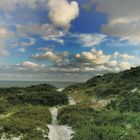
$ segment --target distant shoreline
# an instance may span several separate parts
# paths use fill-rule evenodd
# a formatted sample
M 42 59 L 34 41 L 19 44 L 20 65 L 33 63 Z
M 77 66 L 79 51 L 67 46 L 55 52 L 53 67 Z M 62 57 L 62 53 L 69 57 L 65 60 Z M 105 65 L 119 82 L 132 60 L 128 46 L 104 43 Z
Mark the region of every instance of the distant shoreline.
M 58 82 L 46 81 L 11 81 L 1 80 L 0 83 L 0 88 L 4 87 L 2 88 L 15 87 L 25 87 L 33 85 L 42 84 L 44 83 L 52 85 L 58 88 L 64 88 L 68 86 L 79 82 L 60 82 L 62 81 Z

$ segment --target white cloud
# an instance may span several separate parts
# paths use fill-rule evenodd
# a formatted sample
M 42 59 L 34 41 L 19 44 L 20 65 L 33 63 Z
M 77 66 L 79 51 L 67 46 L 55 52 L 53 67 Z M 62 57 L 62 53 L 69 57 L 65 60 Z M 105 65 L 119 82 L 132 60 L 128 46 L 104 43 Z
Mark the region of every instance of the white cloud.
M 17 47 L 22 47 L 23 48 L 34 45 L 36 42 L 37 41 L 33 38 L 27 37 L 29 38 L 25 37 L 27 38 L 21 38 L 26 40 L 25 41 L 21 41 L 19 38 L 21 37 L 18 38 L 17 36 L 17 39 L 13 40 L 15 39 L 12 40 L 10 46 L 14 48 Z
M 56 26 L 61 27 L 65 29 L 68 29 L 70 27 L 71 21 L 75 19 L 77 16 L 78 18 L 79 13 L 79 9 L 78 4 L 76 1 L 71 1 L 70 3 L 66 0 L 48 0 L 48 4 L 49 14 L 50 19 L 54 24 Z
M 33 62 L 27 61 L 24 62 L 19 64 L 16 64 L 16 68 L 17 66 L 19 70 L 31 70 L 29 69 L 34 70 L 35 70 L 35 71 L 40 69 L 46 66 L 43 64 L 38 64 Z
M 118 52 L 115 52 L 113 55 L 114 58 L 118 58 L 126 60 L 132 60 L 137 59 L 135 58 L 137 57 L 126 54 L 122 54 Z
M 9 53 L 7 49 L 7 43 L 6 42 L 10 39 L 14 37 L 16 35 L 11 31 L 7 31 L 9 30 L 4 27 L 0 26 L 0 56 L 5 56 L 9 55 Z
M 60 38 L 54 37 L 53 38 L 43 37 L 44 40 L 49 41 L 49 40 L 62 44 L 64 44 L 64 40 Z
M 35 44 L 35 39 L 31 38 L 27 38 L 29 41 L 28 42 L 22 41 L 19 43 L 19 46 L 22 47 L 26 47 L 31 46 Z
M 13 35 L 14 37 L 14 33 L 12 31 L 8 31 L 5 27 L 1 27 L 0 25 L 0 39 L 8 39 L 12 37 Z
M 119 66 L 120 66 L 121 69 L 126 70 L 124 69 L 129 69 L 131 66 L 132 65 L 128 62 L 120 62 Z
M 48 68 L 48 72 L 63 73 L 63 74 L 68 73 L 83 74 L 87 73 L 89 75 L 90 73 L 94 73 L 99 74 L 110 72 L 116 72 L 128 69 L 133 66 L 135 66 L 136 65 L 132 63 L 137 60 L 139 59 L 137 57 L 131 56 L 127 54 L 122 54 L 118 52 L 115 52 L 111 54 L 106 54 L 101 50 L 92 49 L 89 51 L 85 51 L 78 53 L 75 55 L 70 55 L 66 52 L 60 53 L 52 52 L 54 51 L 48 48 L 47 48 L 40 49 L 44 52 L 42 53 L 33 55 L 32 58 L 36 59 L 37 60 L 46 60 L 51 61 L 53 65 L 50 65 L 52 66 Z
M 4 45 L 5 44 L 0 44 L 0 56 L 5 56 L 9 55 L 9 53 L 7 49 Z
M 33 9 L 37 7 L 37 2 L 40 2 L 37 0 L 9 0 L 11 1 L 7 0 L 0 0 L 0 9 L 4 11 L 11 11 L 15 10 L 16 6 L 18 5 L 23 6 L 23 5 Z
M 55 28 L 53 25 L 47 24 L 38 25 L 40 24 L 34 24 L 32 25 L 17 25 L 17 30 L 16 32 L 17 36 L 26 37 L 30 36 L 35 35 L 41 36 L 44 40 L 52 40 L 57 42 L 61 42 L 62 44 L 63 40 L 59 38 L 63 36 L 66 34 L 62 31 L 60 31 L 56 29 Z
M 51 50 L 49 50 L 48 47 L 45 51 L 44 49 L 45 52 L 38 54 L 32 55 L 32 59 L 33 58 L 37 60 L 46 60 L 50 61 L 54 63 L 59 63 L 63 61 L 68 55 L 68 54 L 69 53 L 65 52 L 58 54 L 60 53 L 56 53 Z
M 10 31 L 8 28 L 1 26 L 0 27 L 0 55 L 3 56 L 8 54 L 7 48 L 14 47 L 26 47 L 34 45 L 36 42 L 35 38 L 34 40 L 34 35 L 40 36 L 43 39 L 47 41 L 53 41 L 57 42 L 61 44 L 64 44 L 64 40 L 60 38 L 65 35 L 65 32 L 58 30 L 52 25 L 50 24 L 43 24 L 25 25 L 18 25 L 20 24 L 16 25 L 16 31 L 14 32 Z M 22 51 L 23 53 L 23 48 Z M 19 51 L 21 51 L 20 49 Z
M 78 42 L 82 45 L 86 47 L 92 47 L 96 45 L 98 45 L 104 41 L 105 41 L 106 36 L 102 34 L 76 34 L 78 35 L 74 35 L 72 36 L 78 38 Z
M 19 51 L 24 53 L 25 51 L 26 53 L 26 49 L 24 48 L 19 48 Z
M 140 42 L 140 34 L 139 30 L 140 26 L 140 7 L 139 9 L 140 1 L 138 0 L 101 0 L 89 0 L 92 1 L 94 5 L 96 2 L 97 7 L 97 11 L 103 12 L 103 13 L 107 14 L 108 19 L 108 23 L 102 26 L 102 32 L 106 34 L 120 37 L 123 39 L 130 40 L 128 41 L 135 42 Z
M 81 53 L 76 55 L 77 60 L 85 63 L 92 63 L 96 65 L 104 64 L 108 62 L 110 60 L 111 56 L 109 55 L 105 55 L 102 50 L 98 50 L 98 51 L 95 49 L 93 49 L 89 52 L 81 52 Z
M 90 71 L 102 73 L 111 72 L 116 72 L 121 71 L 127 69 L 128 69 L 133 66 L 135 66 L 134 61 L 138 61 L 139 59 L 134 56 L 133 56 L 126 54 L 122 54 L 118 52 L 113 53 L 108 55 L 106 54 L 101 50 L 92 49 L 91 51 L 87 52 L 82 52 L 78 54 L 76 54 L 75 59 L 75 67 L 79 67 L 80 65 L 80 69 L 86 71 Z

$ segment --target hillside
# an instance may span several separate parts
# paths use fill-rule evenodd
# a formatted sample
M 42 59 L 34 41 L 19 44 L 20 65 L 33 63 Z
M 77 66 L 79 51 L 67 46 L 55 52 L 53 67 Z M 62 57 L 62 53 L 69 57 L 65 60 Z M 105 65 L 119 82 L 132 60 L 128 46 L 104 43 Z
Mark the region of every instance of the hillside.
M 16 87 L 8 88 L 0 88 L 0 138 L 3 140 L 15 140 L 13 139 L 22 140 L 48 140 L 50 137 L 50 140 L 57 139 L 58 138 L 67 140 L 72 137 L 72 140 L 135 140 L 139 140 L 140 136 L 140 71 L 140 67 L 136 67 L 122 72 L 116 73 L 109 73 L 102 76 L 98 75 L 98 76 L 92 78 L 86 82 L 73 85 L 66 88 L 61 92 L 60 92 L 53 86 L 46 84 L 42 84 L 34 86 L 23 88 Z M 66 133 L 68 133 L 66 139 L 65 139 Z M 73 134 L 73 138 L 71 135 L 69 134 Z
M 140 67 L 135 67 L 137 68 L 132 68 L 129 70 L 124 71 L 119 73 L 111 73 L 105 74 L 102 76 L 97 75 L 99 76 L 94 77 L 87 81 L 87 82 L 70 86 L 64 89 L 66 90 L 62 91 L 64 92 L 71 95 L 76 101 L 81 103 L 85 103 L 85 102 L 93 105 L 99 101 L 103 100 L 114 101 L 119 98 L 123 98 L 128 96 L 129 95 L 133 95 L 130 93 L 134 92 L 134 94 L 139 91 L 140 85 Z M 96 106 L 95 107 L 96 109 Z
M 77 101 L 77 105 L 72 106 L 68 106 L 64 108 L 59 111 L 59 120 L 61 124 L 67 124 L 73 127 L 75 134 L 72 140 L 112 140 L 139 140 L 140 136 L 140 125 L 139 127 L 140 121 L 140 67 L 136 67 L 119 73 L 109 73 L 102 76 L 97 76 L 92 78 L 84 83 L 73 85 L 66 88 L 63 92 L 67 93 L 68 95 L 72 96 L 73 99 Z
M 54 106 L 67 104 L 68 100 L 67 96 L 63 93 L 57 91 L 57 90 L 58 89 L 53 86 L 46 84 L 39 84 L 41 85 L 32 86 L 24 88 L 17 87 L 7 88 L 0 88 L 0 139 L 3 140 L 43 140 L 43 139 L 47 140 L 48 138 L 48 134 L 49 130 L 47 124 L 51 124 L 52 118 L 51 113 L 49 108 Z

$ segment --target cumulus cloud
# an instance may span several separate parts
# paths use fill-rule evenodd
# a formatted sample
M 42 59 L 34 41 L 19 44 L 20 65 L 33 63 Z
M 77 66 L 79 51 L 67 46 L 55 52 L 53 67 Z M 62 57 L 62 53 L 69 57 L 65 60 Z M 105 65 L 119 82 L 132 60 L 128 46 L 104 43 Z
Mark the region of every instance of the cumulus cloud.
M 43 64 L 38 64 L 33 62 L 27 61 L 24 62 L 19 64 L 16 64 L 16 67 L 20 70 L 31 70 L 29 69 L 34 70 L 35 70 L 35 71 L 40 69 L 46 66 Z
M 84 71 L 90 71 L 97 72 L 97 71 L 102 73 L 107 72 L 115 72 L 123 70 L 128 69 L 133 66 L 135 65 L 131 63 L 139 59 L 135 57 L 127 54 L 122 54 L 118 52 L 115 52 L 111 54 L 106 54 L 101 50 L 92 49 L 91 51 L 87 52 L 82 52 L 78 54 L 76 54 L 75 59 L 75 61 L 77 66 L 80 65 Z
M 100 34 L 76 34 L 72 36 L 77 38 L 79 43 L 84 46 L 87 47 L 92 47 L 96 45 L 98 45 L 104 41 L 105 41 L 106 35 Z
M 57 42 L 61 44 L 64 44 L 64 40 L 60 38 L 63 37 L 65 34 L 65 32 L 58 30 L 52 25 L 48 24 L 43 24 L 25 25 L 18 25 L 20 24 L 16 25 L 16 30 L 15 32 L 11 31 L 7 28 L 2 26 L 0 26 L 0 56 L 3 56 L 8 54 L 7 48 L 10 47 L 26 47 L 34 45 L 36 43 L 36 39 L 35 41 L 34 36 L 38 36 L 47 41 L 53 41 Z
M 14 37 L 14 32 L 10 31 L 8 31 L 5 27 L 1 27 L 0 25 L 0 39 L 8 39 L 12 37 L 13 35 Z
M 51 50 L 47 48 L 48 49 L 44 49 L 45 52 L 36 54 L 31 56 L 33 57 L 31 58 L 38 60 L 46 60 L 50 61 L 54 63 L 59 63 L 63 61 L 68 55 L 68 52 L 58 53 L 54 52 Z
M 29 38 L 25 37 L 27 38 L 23 38 L 21 39 L 26 39 L 24 41 L 19 39 L 13 40 L 11 41 L 11 45 L 13 48 L 16 47 L 21 47 L 21 49 L 25 49 L 25 47 L 31 46 L 35 44 L 36 42 L 37 41 L 33 38 L 27 37 Z
M 101 50 L 91 49 L 91 51 L 85 51 L 78 53 L 75 55 L 68 55 L 64 61 L 60 61 L 56 63 L 54 63 L 49 67 L 47 67 L 46 73 L 52 74 L 56 76 L 58 74 L 62 76 L 68 77 L 72 80 L 74 79 L 76 82 L 75 74 L 81 81 L 81 79 L 84 80 L 89 78 L 98 74 L 102 74 L 110 72 L 117 72 L 128 69 L 131 67 L 136 66 L 133 62 L 134 60 L 138 58 L 134 58 L 132 61 L 132 58 L 127 61 L 125 60 L 127 59 L 121 56 L 126 56 L 126 54 L 122 54 L 120 53 L 118 54 L 115 52 L 111 54 L 106 54 Z M 49 49 L 46 49 L 46 51 L 49 51 Z M 129 57 L 128 53 L 127 56 L 128 57 Z M 48 55 L 47 58 L 48 60 Z M 62 53 L 61 55 L 63 55 Z M 52 60 L 52 57 L 51 58 Z
M 140 26 L 140 14 L 139 16 L 140 11 L 139 4 L 140 6 L 140 1 L 138 0 L 116 0 L 118 1 L 114 0 L 90 0 L 90 4 L 89 7 L 91 7 L 91 3 L 97 5 L 97 11 L 103 12 L 103 13 L 107 14 L 108 19 L 108 23 L 102 26 L 102 32 L 109 35 L 117 36 L 130 41 L 133 42 L 140 42 L 140 34 L 139 30 Z M 87 5 L 86 6 L 87 8 Z
M 128 62 L 120 62 L 119 66 L 120 66 L 121 69 L 126 70 L 124 69 L 129 69 L 131 66 L 132 65 Z
M 69 54 L 66 52 L 61 53 L 57 53 L 52 50 L 48 48 L 44 48 L 43 50 L 42 48 L 43 53 L 33 55 L 32 58 L 38 60 L 44 60 L 51 61 L 52 63 L 51 67 L 47 68 L 47 72 L 59 73 L 66 74 L 88 74 L 86 75 L 93 74 L 102 74 L 108 72 L 116 72 L 128 69 L 133 66 L 135 66 L 133 63 L 133 61 L 135 61 L 139 59 L 135 57 L 127 54 L 122 54 L 118 52 L 115 52 L 111 54 L 106 54 L 101 50 L 92 49 L 89 51 L 85 51 L 78 53 L 74 55 Z
M 26 38 L 28 39 L 27 43 L 26 41 L 20 41 L 19 44 L 20 47 L 26 47 L 31 46 L 35 44 L 35 39 L 31 38 Z
M 60 38 L 63 37 L 65 34 L 65 32 L 58 30 L 52 25 L 50 24 L 42 24 L 24 25 L 20 25 L 18 24 L 17 23 L 15 32 L 11 31 L 7 28 L 2 26 L 0 26 L 0 43 L 2 52 L 6 53 L 6 46 L 13 47 L 26 47 L 34 45 L 36 42 L 36 38 L 35 40 L 34 36 L 38 36 L 45 40 L 46 41 L 51 41 L 49 40 L 56 42 L 61 43 L 59 44 L 64 44 L 64 40 Z M 2 42 L 4 43 L 1 43 Z
M 109 55 L 105 55 L 102 50 L 97 51 L 96 49 L 93 49 L 89 52 L 81 52 L 81 53 L 76 55 L 77 60 L 82 62 L 89 63 L 93 63 L 98 65 L 99 64 L 106 64 L 104 63 L 108 62 L 108 60 L 109 60 L 111 56 Z
M 118 58 L 126 60 L 132 60 L 136 58 L 137 57 L 126 54 L 122 54 L 118 52 L 115 52 L 113 55 L 114 58 Z
M 71 1 L 70 3 L 66 0 L 48 0 L 48 4 L 49 14 L 50 19 L 55 26 L 61 27 L 65 29 L 68 29 L 70 27 L 71 21 L 75 19 L 77 16 L 78 18 L 79 13 L 79 9 L 78 4 L 76 1 Z
M 110 72 L 117 72 L 128 69 L 131 67 L 137 66 L 132 62 L 137 58 L 132 59 L 132 58 L 127 61 L 125 60 L 127 59 L 121 56 L 125 55 L 126 57 L 126 54 L 121 54 L 122 53 L 115 52 L 111 54 L 106 54 L 101 50 L 92 49 L 89 51 L 85 51 L 72 55 L 65 53 L 57 53 L 52 50 L 52 49 L 47 48 L 43 48 L 39 50 L 43 52 L 42 53 L 33 55 L 34 59 L 39 60 L 40 60 L 39 63 L 35 63 L 30 61 L 26 61 L 12 66 L 6 68 L 8 69 L 0 68 L 1 73 L 6 73 L 7 71 L 7 75 L 11 73 L 23 74 L 27 79 L 27 75 L 29 75 L 34 79 L 43 79 L 47 78 L 52 79 L 60 79 L 65 81 L 67 79 L 71 81 L 82 81 L 87 79 L 98 74 L 102 74 Z M 41 63 L 41 59 L 43 63 L 45 61 L 43 60 L 50 61 L 53 63 L 51 65 L 47 66 Z
M 53 25 L 49 24 L 40 24 L 42 25 L 36 24 L 32 24 L 34 25 L 17 25 L 17 29 L 16 34 L 19 36 L 24 37 L 37 35 L 42 37 L 43 39 L 48 40 L 52 40 L 57 42 L 61 42 L 62 44 L 63 40 L 60 40 L 60 37 L 64 36 L 66 34 L 62 31 L 60 31 L 56 29 Z
M 11 11 L 15 10 L 16 6 L 18 5 L 23 6 L 23 5 L 33 9 L 37 7 L 37 4 L 38 0 L 9 0 L 11 1 L 7 0 L 0 0 L 0 9 L 4 11 Z

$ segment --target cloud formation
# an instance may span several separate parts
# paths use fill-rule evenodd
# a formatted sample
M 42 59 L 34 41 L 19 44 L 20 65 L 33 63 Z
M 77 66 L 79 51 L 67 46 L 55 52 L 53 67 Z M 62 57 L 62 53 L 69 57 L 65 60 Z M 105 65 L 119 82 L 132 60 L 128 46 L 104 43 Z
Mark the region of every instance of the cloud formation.
M 14 34 L 12 31 L 8 31 L 5 27 L 0 26 L 0 39 L 7 39 L 11 38 Z
M 0 70 L 3 75 L 8 75 L 12 77 L 13 77 L 16 72 L 16 77 L 20 78 L 24 76 L 25 78 L 32 79 L 39 79 L 56 80 L 61 79 L 61 81 L 67 81 L 65 80 L 72 81 L 82 81 L 87 79 L 98 74 L 103 74 L 109 72 L 116 72 L 124 70 L 136 65 L 132 62 L 138 59 L 134 57 L 127 54 L 123 54 L 116 52 L 115 52 L 111 54 L 106 54 L 101 50 L 92 49 L 89 51 L 85 51 L 78 53 L 74 55 L 54 52 L 53 50 L 46 48 L 42 48 L 44 49 L 40 49 L 40 51 L 42 50 L 43 52 L 37 55 L 34 55 L 36 62 L 32 61 L 25 61 L 21 63 L 19 63 L 15 65 L 9 66 L 5 68 L 0 66 Z M 53 64 L 49 65 L 42 64 L 42 62 L 45 63 L 45 61 L 49 61 Z M 126 58 L 129 58 L 129 62 L 128 59 L 126 62 Z
M 103 42 L 105 41 L 106 35 L 100 34 L 91 34 L 87 33 L 89 34 L 83 33 L 85 34 L 78 34 L 72 35 L 77 38 L 79 43 L 84 46 L 87 47 L 93 47 L 94 46 L 99 45 Z
M 5 27 L 1 26 L 0 27 L 0 56 L 7 56 L 9 53 L 7 49 L 8 47 L 6 42 L 10 39 L 13 38 L 14 34 L 14 32 L 10 31 L 8 31 Z
M 96 71 L 97 71 L 97 70 L 101 72 L 101 73 L 104 72 L 108 71 L 108 72 L 110 71 L 112 72 L 117 71 L 115 72 L 120 71 L 127 69 L 128 69 L 133 65 L 127 60 L 134 60 L 138 59 L 133 56 L 131 56 L 127 54 L 123 54 L 116 52 L 110 55 L 103 54 L 105 53 L 101 50 L 92 49 L 90 52 L 82 52 L 78 54 L 76 54 L 76 62 L 79 63 L 84 66 L 88 66 L 87 69 L 88 70 L 93 71 L 91 70 Z
M 67 56 L 68 56 L 68 52 L 58 53 L 54 52 L 51 50 L 47 48 L 46 49 L 42 49 L 44 50 L 43 53 L 40 53 L 32 55 L 32 58 L 38 60 L 46 60 L 50 61 L 54 63 L 59 63 L 63 61 L 63 59 L 64 61 Z
M 38 64 L 30 61 L 26 61 L 18 64 L 16 64 L 16 68 L 17 66 L 18 70 L 34 70 L 35 71 L 40 69 L 46 66 L 43 64 Z
M 58 39 L 63 36 L 64 36 L 65 33 L 62 31 L 56 29 L 53 25 L 49 24 L 45 23 L 47 24 L 43 24 L 39 25 L 41 24 L 24 25 L 17 25 L 17 29 L 16 33 L 18 36 L 25 37 L 30 37 L 36 35 L 41 37 L 45 40 L 52 40 L 57 42 L 61 41 Z
M 86 6 L 87 7 L 91 8 L 91 5 L 92 4 L 96 4 L 97 8 L 96 6 L 97 11 L 103 12 L 103 13 L 107 14 L 108 22 L 108 23 L 102 26 L 102 32 L 109 35 L 121 37 L 123 39 L 130 40 L 128 41 L 135 42 L 140 42 L 140 34 L 139 30 L 140 26 L 140 14 L 139 16 L 140 11 L 139 4 L 140 6 L 140 1 L 138 0 L 104 0 L 90 0 L 89 4 L 90 4 L 89 6 L 87 3 Z
M 0 56 L 8 56 L 9 54 L 9 53 L 6 46 L 5 45 L 5 44 L 0 43 Z
M 72 21 L 77 17 L 78 17 L 79 13 L 79 7 L 77 2 L 75 1 L 71 1 L 70 3 L 66 0 L 48 0 L 48 4 L 49 14 L 50 19 L 55 26 L 65 28 L 63 29 L 67 29 L 69 28 Z
M 8 12 L 15 10 L 17 5 L 23 6 L 24 5 L 33 9 L 37 7 L 37 1 L 39 0 L 9 0 L 11 1 L 7 0 L 1 0 L 0 3 L 0 9 L 4 11 L 10 11 Z
M 140 42 L 140 35 L 139 31 L 140 25 L 139 7 L 140 3 L 138 0 L 86 0 L 86 9 L 93 8 L 91 4 L 95 4 L 96 11 L 92 9 L 95 13 L 85 12 L 82 8 L 81 16 L 79 16 L 81 4 L 84 1 L 66 0 L 0 0 L 0 7 L 0 56 L 4 56 L 11 54 L 6 58 L 0 58 L 1 64 L 9 65 L 4 67 L 0 64 L 0 76 L 5 77 L 22 78 L 26 80 L 26 78 L 32 79 L 45 79 L 50 80 L 63 79 L 63 81 L 70 79 L 71 81 L 84 80 L 89 78 L 97 74 L 103 74 L 109 72 L 118 72 L 140 64 L 139 58 L 139 52 L 135 53 L 133 51 L 137 51 L 136 46 L 132 52 L 130 48 L 131 44 L 128 40 L 132 42 Z M 99 24 L 101 30 L 99 31 L 97 26 L 93 27 L 94 20 L 89 18 L 97 18 L 95 25 Z M 90 22 L 85 26 L 90 25 L 84 29 L 83 25 L 79 25 L 86 19 L 89 19 L 84 22 Z M 55 47 L 52 49 L 47 48 L 38 49 L 46 46 Z M 77 22 L 72 22 L 77 18 Z M 103 20 L 107 18 L 107 22 Z M 69 29 L 72 25 L 73 29 Z M 123 51 L 127 53 L 119 53 Z M 126 49 L 124 51 L 124 45 Z

